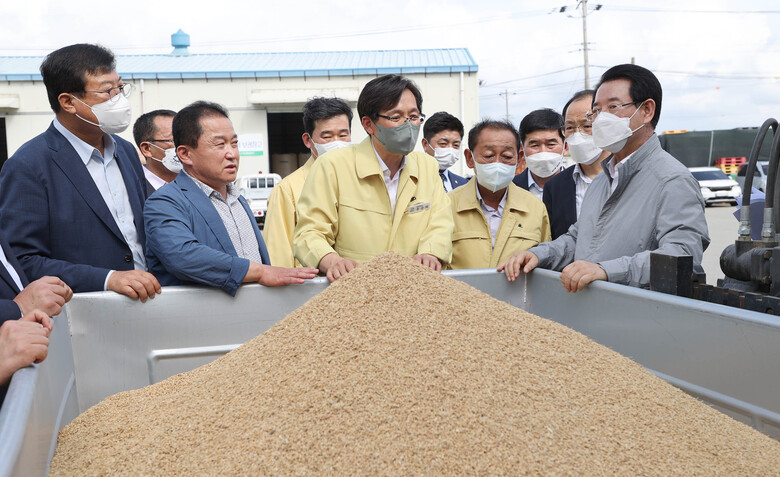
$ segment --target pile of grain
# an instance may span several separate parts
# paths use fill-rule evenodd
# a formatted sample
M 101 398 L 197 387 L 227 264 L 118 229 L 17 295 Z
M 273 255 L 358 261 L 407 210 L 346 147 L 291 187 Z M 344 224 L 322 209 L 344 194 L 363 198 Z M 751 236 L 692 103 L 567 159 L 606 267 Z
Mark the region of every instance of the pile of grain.
M 780 444 L 700 403 L 645 371 L 642 367 L 570 329 L 504 304 L 462 283 L 433 272 L 395 254 L 383 254 L 338 281 L 267 332 L 215 362 L 144 389 L 116 394 L 84 413 L 61 431 L 51 475 L 486 475 L 559 474 L 636 475 L 769 475 L 780 470 Z

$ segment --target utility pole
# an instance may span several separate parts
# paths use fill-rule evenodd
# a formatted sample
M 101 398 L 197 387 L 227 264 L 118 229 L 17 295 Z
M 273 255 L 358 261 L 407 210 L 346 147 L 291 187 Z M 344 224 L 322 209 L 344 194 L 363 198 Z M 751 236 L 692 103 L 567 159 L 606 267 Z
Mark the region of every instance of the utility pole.
M 574 17 L 568 13 L 582 6 L 582 11 L 581 15 L 583 27 L 583 41 L 582 45 L 584 61 L 584 83 L 585 89 L 590 89 L 589 59 L 588 55 L 589 49 L 589 45 L 587 35 L 587 28 L 588 0 L 579 0 L 577 4 L 573 7 L 569 6 L 562 6 L 559 10 L 560 13 L 565 13 L 570 17 Z M 603 5 L 599 4 L 596 4 L 593 10 L 597 11 L 601 9 Z
M 517 93 L 509 93 L 508 89 L 504 89 L 506 90 L 502 93 L 499 93 L 500 96 L 504 96 L 505 98 L 505 117 L 508 122 L 509 120 L 509 115 L 510 117 L 509 108 L 509 99 L 508 99 L 510 94 L 513 95 Z
M 509 98 L 508 90 L 505 89 L 505 94 L 504 92 L 505 100 L 505 116 L 507 121 L 509 121 L 509 103 L 508 96 Z
M 588 0 L 581 0 L 582 8 L 583 34 L 583 44 L 584 66 L 584 89 L 590 89 L 589 70 L 588 48 L 587 31 L 587 16 L 588 8 L 587 6 Z

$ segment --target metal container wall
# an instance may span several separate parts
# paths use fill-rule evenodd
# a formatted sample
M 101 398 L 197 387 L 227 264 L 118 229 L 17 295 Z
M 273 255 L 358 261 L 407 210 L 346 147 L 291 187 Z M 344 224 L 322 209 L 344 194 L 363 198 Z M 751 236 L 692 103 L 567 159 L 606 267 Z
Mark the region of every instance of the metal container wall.
M 55 447 L 57 431 L 83 411 L 116 392 L 139 388 L 206 363 L 260 334 L 327 286 L 327 281 L 321 277 L 296 287 L 266 288 L 259 285 L 243 286 L 234 299 L 218 290 L 186 287 L 166 287 L 162 294 L 144 304 L 113 293 L 77 294 L 56 320 L 48 359 L 40 365 L 21 370 L 13 376 L 8 396 L 0 412 L 0 475 L 45 475 Z M 780 331 L 779 320 L 771 316 L 602 282 L 594 283 L 581 293 L 567 294 L 560 284 L 559 274 L 541 269 L 511 284 L 494 270 L 447 271 L 446 273 L 508 303 L 566 325 L 631 358 L 695 396 L 774 437 L 780 439 Z

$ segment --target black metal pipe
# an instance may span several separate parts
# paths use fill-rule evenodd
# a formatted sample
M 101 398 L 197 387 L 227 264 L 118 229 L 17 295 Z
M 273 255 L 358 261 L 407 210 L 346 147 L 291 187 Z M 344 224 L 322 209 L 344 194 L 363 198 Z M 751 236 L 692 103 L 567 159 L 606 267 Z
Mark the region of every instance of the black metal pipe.
M 763 242 L 775 242 L 776 238 L 775 216 L 776 184 L 778 172 L 778 162 L 780 155 L 777 148 L 780 144 L 778 141 L 777 126 L 775 126 L 772 146 L 770 150 L 769 165 L 766 182 L 765 195 L 764 222 L 762 228 L 762 236 L 761 238 Z
M 767 287 L 772 282 L 770 271 L 770 260 L 772 256 L 772 249 L 756 248 L 737 255 L 736 244 L 732 244 L 725 249 L 720 258 L 720 265 L 721 269 L 727 277 L 747 282 L 753 282 L 763 287 Z
M 740 215 L 741 223 L 738 232 L 741 240 L 750 240 L 751 229 L 750 220 L 750 202 L 753 178 L 756 169 L 758 157 L 765 137 L 770 127 L 772 128 L 775 138 L 777 137 L 778 121 L 773 118 L 768 118 L 762 125 L 759 130 L 750 152 L 743 189 L 743 196 Z
M 773 208 L 772 216 L 775 234 L 777 233 L 776 227 L 780 222 L 780 136 L 775 129 L 775 132 L 772 145 L 770 152 L 770 171 L 772 162 L 778 165 L 773 177 L 768 176 L 766 180 L 771 180 L 774 186 L 771 204 Z M 765 200 L 770 200 L 770 196 L 768 194 Z M 772 239 L 776 241 L 776 236 Z M 766 193 L 769 193 L 768 187 Z

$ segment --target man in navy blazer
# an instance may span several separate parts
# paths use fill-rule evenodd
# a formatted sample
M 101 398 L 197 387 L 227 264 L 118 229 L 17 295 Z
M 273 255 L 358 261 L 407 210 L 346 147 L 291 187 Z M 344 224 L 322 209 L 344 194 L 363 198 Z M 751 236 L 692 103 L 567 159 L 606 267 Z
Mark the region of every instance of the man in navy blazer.
M 172 130 L 172 122 L 176 112 L 166 109 L 159 109 L 145 113 L 136 119 L 133 128 L 133 136 L 137 147 L 144 159 L 145 163 L 143 170 L 147 195 L 149 196 L 162 186 L 174 180 L 181 169 L 181 164 L 176 160 L 170 160 L 168 153 L 170 149 L 175 152 Z
M 563 117 L 552 109 L 543 108 L 531 112 L 522 119 L 519 128 L 519 132 L 522 145 L 520 152 L 520 162 L 524 162 L 528 166 L 523 172 L 515 176 L 513 180 L 514 184 L 534 194 L 538 199 L 542 200 L 545 184 L 560 172 L 564 154 L 567 150 L 563 135 Z
M 530 191 L 530 184 L 528 178 L 529 173 L 529 169 L 526 167 L 521 173 L 516 175 L 513 179 L 513 183 L 519 187 L 523 188 L 525 190 Z
M 575 183 L 573 177 L 574 165 L 567 168 L 547 182 L 543 190 L 543 201 L 547 209 L 550 218 L 552 239 L 554 240 L 561 235 L 565 234 L 570 226 L 577 221 L 577 213 L 575 197 L 576 196 Z
M 60 313 L 63 305 L 72 297 L 72 290 L 57 277 L 45 277 L 30 283 L 6 240 L 0 234 L 0 404 L 2 404 L 7 388 L 7 384 L 15 371 L 32 363 L 41 362 L 47 355 L 49 334 L 52 329 L 52 323 L 49 317 Z
M 59 277 L 76 292 L 112 290 L 142 301 L 160 291 L 160 285 L 154 277 L 145 271 L 143 217 L 142 209 L 145 198 L 142 170 L 134 146 L 113 134 L 123 131 L 129 125 L 131 112 L 126 98 L 132 87 L 124 83 L 115 70 L 114 56 L 110 51 L 95 45 L 77 44 L 54 51 L 43 60 L 41 70 L 49 101 L 56 116 L 48 130 L 24 144 L 4 165 L 0 174 L 0 227 L 29 279 L 34 280 L 48 275 Z
M 146 202 L 144 216 L 147 241 L 147 264 L 163 285 L 197 283 L 220 288 L 233 297 L 242 282 L 256 282 L 269 286 L 299 283 L 316 276 L 317 269 L 272 267 L 261 234 L 246 200 L 234 185 L 239 163 L 238 139 L 226 110 L 218 104 L 198 101 L 179 111 L 173 120 L 173 136 L 183 168 L 174 181 L 161 187 Z
M 592 133 L 592 123 L 587 116 L 596 92 L 592 90 L 583 90 L 574 94 L 563 108 L 564 124 L 563 132 L 572 158 L 576 163 L 555 176 L 546 183 L 543 192 L 543 199 L 549 214 L 553 240 L 566 233 L 571 225 L 577 221 L 580 208 L 586 192 L 591 182 L 602 170 L 600 163 L 611 154 L 607 151 L 602 151 L 593 144 Z
M 47 276 L 30 283 L 7 241 L 0 234 L 0 324 L 10 320 L 15 320 L 37 309 L 50 316 L 55 316 L 60 313 L 63 305 L 71 298 L 73 293 L 69 286 L 57 277 Z
M 462 122 L 454 116 L 445 112 L 437 112 L 425 120 L 423 127 L 423 134 L 422 145 L 425 152 L 435 158 L 439 165 L 439 174 L 442 180 L 445 191 L 448 192 L 467 183 L 469 180 L 456 174 L 449 169 L 460 157 L 460 148 L 464 133 L 464 128 Z
M 451 190 L 456 188 L 467 183 L 470 180 L 454 173 L 450 169 L 445 171 L 440 171 L 440 175 L 444 174 L 443 182 L 445 185 L 445 190 L 447 190 L 447 181 L 449 181 L 450 186 Z

